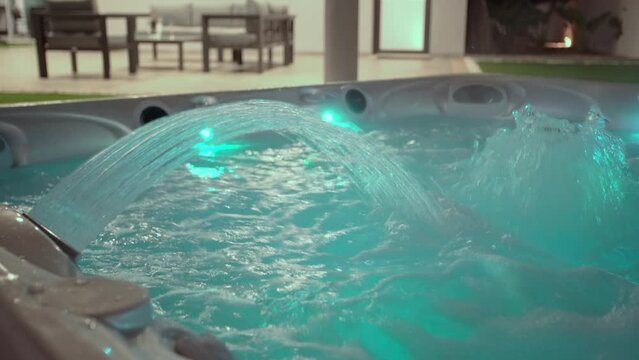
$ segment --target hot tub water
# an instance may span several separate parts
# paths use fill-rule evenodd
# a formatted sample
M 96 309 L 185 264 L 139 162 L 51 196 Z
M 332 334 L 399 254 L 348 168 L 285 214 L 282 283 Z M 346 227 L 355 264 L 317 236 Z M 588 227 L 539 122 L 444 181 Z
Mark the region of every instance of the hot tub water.
M 572 123 L 566 120 L 554 119 L 527 106 L 513 113 L 516 125 L 514 129 L 502 129 L 487 139 L 484 148 L 470 159 L 465 177 L 455 186 L 460 194 L 459 201 L 468 204 L 494 227 L 504 232 L 513 232 L 519 234 L 521 240 L 574 264 L 581 264 L 584 259 L 596 257 L 602 251 L 601 240 L 606 237 L 609 245 L 618 240 L 610 229 L 623 226 L 616 220 L 629 221 L 624 215 L 626 197 L 631 196 L 632 182 L 622 140 L 604 131 L 605 119 L 594 109 L 582 123 Z
M 504 131 L 480 119 L 470 127 L 421 119 L 399 119 L 391 124 L 358 124 L 359 133 L 336 129 L 316 119 L 306 119 L 285 137 L 267 131 L 258 136 L 225 136 L 218 126 L 199 126 L 188 131 L 189 142 L 174 169 L 120 213 L 82 254 L 79 264 L 85 272 L 123 278 L 149 287 L 156 312 L 198 330 L 209 330 L 226 342 L 238 358 L 404 359 L 417 358 L 454 358 L 477 359 L 598 358 L 633 359 L 639 355 L 636 335 L 639 331 L 639 247 L 635 240 L 638 226 L 631 218 L 639 209 L 637 179 L 628 171 L 622 142 L 601 129 L 599 120 L 578 125 L 523 109 L 515 115 L 516 127 Z M 379 197 L 380 186 L 372 187 L 373 200 L 362 194 L 362 178 L 352 163 L 367 160 L 372 168 L 389 159 L 401 159 L 409 186 L 396 187 L 394 178 L 384 184 L 392 190 Z M 334 138 L 339 151 L 341 141 L 355 141 L 356 149 L 367 149 L 366 156 L 325 153 L 316 150 Z M 133 183 L 102 181 L 111 197 L 121 186 L 144 185 L 155 177 L 143 172 Z M 34 195 L 8 199 L 15 206 L 33 204 L 40 189 L 34 189 Z M 398 207 L 422 214 L 435 209 L 437 221 L 424 221 L 423 217 L 406 215 Z M 290 109 L 282 116 L 266 114 L 258 118 L 283 118 L 287 127 L 297 119 Z M 369 170 L 376 174 L 397 173 L 397 166 Z M 170 149 L 149 137 L 150 149 Z M 279 130 L 280 126 L 260 124 L 258 129 Z M 43 169 L 17 170 L 38 176 Z M 90 171 L 107 171 L 101 164 Z M 118 206 L 131 198 L 119 197 Z M 124 155 L 132 147 L 118 148 Z
M 316 120 L 312 113 L 290 104 L 265 101 L 246 102 L 187 111 L 160 122 L 150 124 L 131 134 L 91 159 L 73 174 L 68 177 L 32 209 L 28 215 L 45 225 L 77 251 L 81 251 L 118 214 L 141 193 L 170 171 L 183 164 L 196 155 L 202 158 L 211 158 L 228 146 L 225 142 L 243 135 L 269 131 L 294 134 L 333 161 L 340 163 L 355 182 L 356 187 L 370 194 L 381 204 L 388 205 L 426 219 L 437 216 L 432 203 L 425 195 L 418 183 L 399 166 L 376 152 L 374 147 L 355 134 Z M 191 164 L 191 172 L 197 171 Z

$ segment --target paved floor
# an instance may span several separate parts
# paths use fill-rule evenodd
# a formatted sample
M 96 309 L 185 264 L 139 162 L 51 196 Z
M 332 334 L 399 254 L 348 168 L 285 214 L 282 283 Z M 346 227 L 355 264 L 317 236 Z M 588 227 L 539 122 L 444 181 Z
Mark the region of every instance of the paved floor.
M 177 71 L 177 50 L 173 45 L 159 46 L 159 60 L 153 61 L 150 46 L 142 46 L 140 50 L 141 64 L 138 74 L 130 76 L 127 71 L 127 56 L 125 51 L 112 51 L 112 80 L 102 80 L 101 57 L 97 52 L 82 52 L 78 53 L 79 73 L 75 78 L 71 72 L 70 57 L 67 52 L 56 51 L 48 53 L 49 71 L 50 76 L 47 80 L 38 77 L 36 53 L 34 46 L 0 48 L 0 91 L 47 92 L 92 93 L 123 95 L 145 95 L 207 91 L 219 91 L 317 84 L 323 82 L 323 57 L 318 54 L 297 54 L 293 65 L 285 67 L 279 66 L 260 74 L 253 72 L 255 51 L 247 51 L 245 55 L 245 70 L 230 62 L 220 63 L 212 60 L 210 73 L 202 73 L 201 54 L 197 48 L 185 48 L 185 71 Z M 368 80 L 426 76 L 469 72 L 463 58 L 429 57 L 422 56 L 381 58 L 372 55 L 360 56 L 359 69 L 359 80 Z M 281 60 L 281 54 L 276 52 L 274 58 L 276 63 Z M 216 59 L 216 53 L 211 51 L 212 59 Z M 231 54 L 227 53 L 225 58 L 230 59 Z

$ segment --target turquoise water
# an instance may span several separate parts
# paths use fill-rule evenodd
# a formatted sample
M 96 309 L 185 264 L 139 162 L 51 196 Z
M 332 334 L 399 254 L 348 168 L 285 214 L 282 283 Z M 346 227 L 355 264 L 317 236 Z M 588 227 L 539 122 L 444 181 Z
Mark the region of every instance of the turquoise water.
M 636 217 L 639 206 L 636 171 L 628 149 L 635 145 L 621 142 L 595 124 L 579 126 L 524 110 L 516 116 L 518 124 L 429 118 L 397 119 L 391 124 L 358 123 L 358 135 L 375 146 L 377 152 L 400 163 L 419 180 L 419 186 L 438 206 L 442 223 L 426 222 L 364 195 L 343 162 L 328 158 L 298 135 L 283 136 L 268 131 L 232 140 L 212 157 L 200 154 L 175 169 L 116 217 L 82 255 L 79 264 L 85 272 L 121 278 L 148 286 L 158 315 L 176 320 L 198 331 L 210 331 L 228 343 L 235 356 L 244 359 L 301 358 L 332 359 L 514 359 L 634 359 L 639 357 L 639 286 L 639 252 Z M 0 200 L 26 211 L 81 161 L 60 164 L 19 169 L 0 176 Z
M 241 144 L 228 143 L 244 135 L 271 132 L 284 136 L 293 136 L 310 146 L 325 159 L 341 166 L 343 175 L 353 181 L 353 185 L 379 205 L 391 207 L 409 217 L 416 217 L 423 221 L 436 221 L 439 212 L 417 181 L 398 164 L 377 151 L 375 145 L 356 133 L 361 130 L 354 126 L 350 131 L 343 128 L 346 122 L 339 122 L 335 115 L 318 122 L 318 116 L 314 112 L 288 103 L 259 100 L 241 102 L 189 110 L 142 127 L 90 159 L 70 176 L 66 178 L 34 206 L 28 215 L 46 226 L 79 253 L 129 204 L 137 199 L 139 195 L 172 170 L 184 164 L 193 175 L 203 178 L 216 178 L 226 171 L 224 166 L 214 166 L 218 153 L 240 148 Z M 187 162 L 196 155 L 197 162 Z

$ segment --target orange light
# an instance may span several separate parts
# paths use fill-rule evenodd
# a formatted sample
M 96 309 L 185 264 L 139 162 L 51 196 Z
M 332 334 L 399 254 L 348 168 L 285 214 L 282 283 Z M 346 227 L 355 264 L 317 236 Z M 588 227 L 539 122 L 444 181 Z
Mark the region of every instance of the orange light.
M 545 43 L 545 47 L 548 48 L 562 49 L 571 48 L 573 45 L 573 41 L 574 33 L 572 25 L 571 25 L 567 23 L 564 28 L 564 34 L 563 41 L 559 42 L 549 42 Z

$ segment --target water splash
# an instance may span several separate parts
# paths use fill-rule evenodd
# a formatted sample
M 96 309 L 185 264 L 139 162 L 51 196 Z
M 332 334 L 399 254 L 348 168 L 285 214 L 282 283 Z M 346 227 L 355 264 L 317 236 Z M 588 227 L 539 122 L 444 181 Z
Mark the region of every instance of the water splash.
M 134 132 L 91 159 L 57 186 L 31 210 L 30 215 L 48 227 L 76 251 L 80 251 L 98 235 L 110 221 L 143 192 L 167 173 L 204 151 L 214 151 L 208 143 L 215 137 L 218 146 L 230 140 L 246 134 L 270 131 L 298 136 L 330 160 L 341 164 L 360 190 L 371 195 L 377 204 L 431 220 L 437 218 L 435 206 L 428 198 L 418 182 L 410 176 L 396 163 L 382 154 L 362 137 L 350 131 L 319 121 L 313 113 L 293 105 L 277 102 L 256 100 L 207 108 L 202 108 L 183 112 L 150 124 Z
M 625 159 L 623 142 L 605 131 L 605 119 L 595 110 L 591 111 L 582 123 L 573 123 L 537 112 L 529 105 L 512 113 L 517 127 L 511 130 L 503 129 L 487 140 L 485 147 L 470 160 L 468 177 L 461 187 L 465 198 L 493 225 L 505 231 L 512 232 L 545 250 L 549 250 L 563 258 L 574 260 L 584 256 L 601 242 L 601 234 L 596 232 L 617 215 L 626 195 L 626 185 L 628 181 L 628 166 Z

